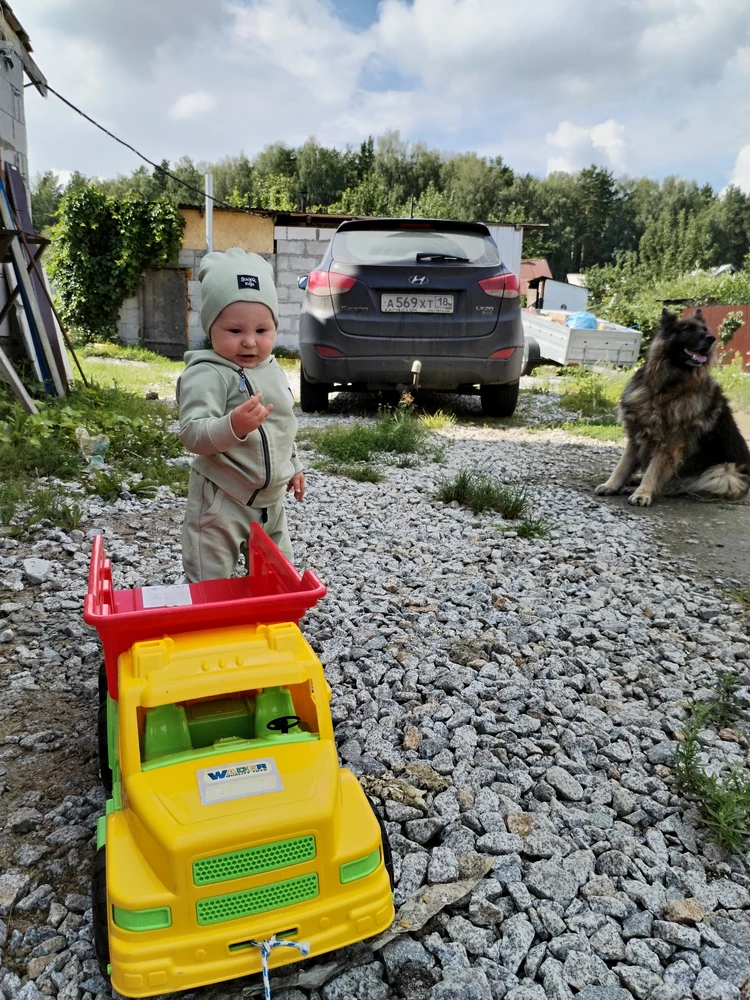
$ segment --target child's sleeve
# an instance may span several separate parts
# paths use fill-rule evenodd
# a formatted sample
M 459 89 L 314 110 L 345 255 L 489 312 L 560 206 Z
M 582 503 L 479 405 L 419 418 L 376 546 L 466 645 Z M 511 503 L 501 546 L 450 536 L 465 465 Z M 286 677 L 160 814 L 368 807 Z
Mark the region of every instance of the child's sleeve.
M 294 474 L 296 474 L 303 471 L 303 466 L 298 456 L 296 442 L 295 440 L 292 447 L 292 454 L 291 459 L 294 471 Z
M 207 365 L 188 368 L 180 377 L 178 389 L 179 415 L 180 419 L 179 436 L 187 450 L 196 455 L 211 455 L 226 451 L 241 441 L 234 432 L 229 413 L 225 412 L 227 401 L 227 386 L 217 371 Z

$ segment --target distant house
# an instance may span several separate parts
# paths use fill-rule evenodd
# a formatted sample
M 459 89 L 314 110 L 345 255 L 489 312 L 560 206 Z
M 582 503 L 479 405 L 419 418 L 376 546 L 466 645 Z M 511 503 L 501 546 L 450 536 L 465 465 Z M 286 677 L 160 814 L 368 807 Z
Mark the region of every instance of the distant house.
M 32 57 L 32 50 L 29 38 L 9 4 L 4 0 L 0 0 L 0 155 L 4 166 L 9 163 L 17 167 L 29 190 L 29 175 L 26 124 L 24 105 L 24 74 L 44 97 L 47 93 L 47 82 Z
M 520 289 L 521 295 L 526 296 L 526 304 L 531 307 L 536 304 L 537 292 L 541 279 L 552 278 L 552 273 L 545 259 L 522 259 L 520 266 Z

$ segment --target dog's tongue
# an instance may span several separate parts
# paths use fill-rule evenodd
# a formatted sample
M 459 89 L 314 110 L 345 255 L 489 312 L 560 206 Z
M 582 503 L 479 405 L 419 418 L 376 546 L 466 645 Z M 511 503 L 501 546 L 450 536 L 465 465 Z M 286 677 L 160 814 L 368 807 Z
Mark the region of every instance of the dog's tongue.
M 694 358 L 701 363 L 705 363 L 707 359 L 707 357 L 696 352 L 693 355 Z

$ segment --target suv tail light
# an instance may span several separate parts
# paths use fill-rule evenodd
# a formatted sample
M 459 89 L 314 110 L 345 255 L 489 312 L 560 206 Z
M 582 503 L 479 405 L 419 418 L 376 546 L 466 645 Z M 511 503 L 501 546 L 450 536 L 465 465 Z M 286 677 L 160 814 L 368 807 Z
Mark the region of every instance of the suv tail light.
M 323 296 L 334 294 L 342 294 L 350 290 L 356 282 L 356 278 L 334 272 L 315 270 L 308 274 L 307 289 L 312 295 Z
M 520 286 L 519 277 L 510 271 L 505 273 L 481 280 L 478 283 L 484 292 L 488 295 L 495 297 L 518 298 L 520 291 Z
M 516 349 L 515 347 L 510 347 L 496 351 L 489 356 L 489 359 L 501 359 L 506 360 L 511 357 Z
M 316 345 L 316 351 L 320 357 L 329 358 L 340 358 L 344 357 L 342 352 L 334 348 L 321 345 Z

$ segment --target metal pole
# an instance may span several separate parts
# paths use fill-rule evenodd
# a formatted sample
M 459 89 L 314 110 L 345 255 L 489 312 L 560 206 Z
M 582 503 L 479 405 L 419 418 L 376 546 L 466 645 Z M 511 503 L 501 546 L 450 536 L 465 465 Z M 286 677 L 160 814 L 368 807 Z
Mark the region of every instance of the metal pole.
M 213 178 L 211 173 L 205 174 L 205 193 L 206 197 L 205 202 L 206 236 L 206 252 L 212 252 L 213 248 Z

